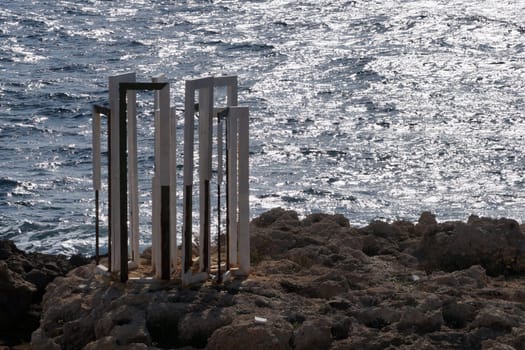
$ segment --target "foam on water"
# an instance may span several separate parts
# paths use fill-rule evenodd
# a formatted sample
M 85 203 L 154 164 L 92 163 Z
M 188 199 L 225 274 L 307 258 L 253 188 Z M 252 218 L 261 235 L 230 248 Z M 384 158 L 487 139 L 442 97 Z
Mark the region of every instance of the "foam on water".
M 238 74 L 240 81 L 240 102 L 251 107 L 251 172 L 250 176 L 252 216 L 277 205 L 294 209 L 304 214 L 315 211 L 344 213 L 353 224 L 363 224 L 375 218 L 416 220 L 421 210 L 433 210 L 440 219 L 464 219 L 471 213 L 494 216 L 505 216 L 523 220 L 525 160 L 523 155 L 525 76 L 525 3 L 513 0 L 455 1 L 283 1 L 139 1 L 59 0 L 52 2 L 14 0 L 0 6 L 0 169 L 0 237 L 12 238 L 24 249 L 52 252 L 93 254 L 94 204 L 91 186 L 91 104 L 107 101 L 107 76 L 126 70 L 136 70 L 142 81 L 161 72 L 171 79 L 174 105 L 181 111 L 184 80 L 208 74 Z M 151 199 L 147 193 L 153 164 L 152 153 L 151 96 L 142 93 L 139 106 L 142 235 L 142 245 L 149 244 Z M 102 203 L 103 223 L 107 223 L 107 202 Z M 182 119 L 178 137 L 182 141 Z

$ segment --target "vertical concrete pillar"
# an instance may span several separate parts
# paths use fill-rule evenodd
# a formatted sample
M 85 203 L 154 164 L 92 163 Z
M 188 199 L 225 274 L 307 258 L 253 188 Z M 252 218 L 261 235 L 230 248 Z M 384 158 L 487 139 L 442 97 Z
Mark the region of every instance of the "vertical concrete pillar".
M 95 251 L 96 263 L 99 264 L 99 238 L 100 234 L 99 225 L 99 195 L 101 188 L 101 144 L 100 140 L 101 132 L 100 113 L 97 112 L 95 106 L 93 106 L 92 117 L 92 139 L 93 179 L 93 188 L 95 192 L 95 235 L 96 233 Z
M 160 155 L 160 159 L 158 172 L 159 176 L 161 191 L 161 225 L 160 229 L 161 233 L 161 278 L 165 280 L 170 280 L 170 226 L 170 174 L 171 162 L 170 157 L 171 145 L 171 121 L 170 92 L 169 85 L 167 84 L 159 92 L 159 99 L 160 115 L 159 123 Z
M 177 141 L 176 132 L 177 128 L 176 111 L 175 107 L 171 107 L 170 114 L 170 180 L 170 219 L 170 255 L 171 259 L 170 263 L 171 267 L 171 273 L 175 272 L 177 268 L 177 260 L 178 256 L 177 251 L 177 203 L 176 205 L 177 196 L 176 192 L 177 188 L 176 184 L 177 160 Z
M 186 81 L 185 86 L 184 138 L 184 158 L 183 191 L 183 218 L 182 249 L 181 255 L 182 263 L 182 280 L 183 284 L 189 283 L 191 279 L 192 255 L 192 235 L 193 197 L 193 167 L 194 145 L 194 130 L 195 124 L 194 120 L 195 108 L 195 91 L 193 81 Z
M 160 166 L 160 151 L 161 147 L 160 132 L 160 91 L 154 91 L 154 171 L 152 181 L 152 264 L 154 272 L 154 276 L 157 278 L 161 278 L 162 273 L 161 254 L 161 189 L 159 172 Z M 161 83 L 166 81 L 164 75 L 159 75 L 151 78 L 153 83 Z
M 199 260 L 201 272 L 209 272 L 210 262 L 210 252 L 211 205 L 211 196 L 210 187 L 212 171 L 212 156 L 213 114 L 213 83 L 209 86 L 205 87 L 199 89 L 199 179 L 200 227 L 199 252 L 200 258 Z
M 139 201 L 138 181 L 137 146 L 137 130 L 136 95 L 135 91 L 128 91 L 126 95 L 127 101 L 127 114 L 128 122 L 127 126 L 128 140 L 128 165 L 129 169 L 128 174 L 129 197 L 130 197 L 129 205 L 130 219 L 130 240 L 131 252 L 130 256 L 132 261 L 138 264 L 140 259 L 139 246 Z
M 126 211 L 128 208 L 121 208 L 120 203 L 120 175 L 119 148 L 121 140 L 119 126 L 119 84 L 122 82 L 135 82 L 136 76 L 134 72 L 109 77 L 109 98 L 111 114 L 109 122 L 109 127 L 111 131 L 111 152 L 110 156 L 111 160 L 110 169 L 110 194 L 109 225 L 111 245 L 111 263 L 112 271 L 117 272 L 121 271 L 121 260 L 120 251 L 121 241 L 120 237 L 121 227 L 121 223 L 120 219 L 122 210 Z
M 247 107 L 237 107 L 232 109 L 237 114 L 236 118 L 239 126 L 238 147 L 239 156 L 238 173 L 239 177 L 238 182 L 238 191 L 239 233 L 238 243 L 239 265 L 240 273 L 245 275 L 249 274 L 250 268 L 250 243 L 249 220 L 249 111 Z
M 184 165 L 183 223 L 182 248 L 182 278 L 183 284 L 191 283 L 196 280 L 206 278 L 209 270 L 210 226 L 210 200 L 209 196 L 211 173 L 212 124 L 213 108 L 213 78 L 203 78 L 186 81 L 185 88 Z M 199 270 L 203 273 L 198 276 L 192 276 L 192 239 L 193 233 L 192 229 L 193 209 L 193 187 L 195 128 L 195 104 L 196 92 L 198 92 L 199 103 L 198 107 L 199 117 L 198 121 L 199 149 L 199 214 L 200 224 L 199 247 L 200 261 Z
M 230 107 L 230 112 L 227 119 L 227 139 L 226 143 L 227 147 L 227 155 L 228 159 L 227 164 L 228 169 L 227 172 L 228 210 L 227 214 L 228 218 L 228 252 L 229 264 L 234 265 L 238 264 L 238 188 L 238 142 L 237 138 L 238 132 L 238 124 L 237 113 L 232 113 L 233 110 Z

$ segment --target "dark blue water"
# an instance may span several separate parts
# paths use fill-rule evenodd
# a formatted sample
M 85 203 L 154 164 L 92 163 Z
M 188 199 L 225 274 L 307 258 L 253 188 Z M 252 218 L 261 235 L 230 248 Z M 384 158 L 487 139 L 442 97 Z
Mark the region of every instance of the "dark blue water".
M 470 213 L 524 219 L 525 47 L 525 2 L 516 0 L 486 1 L 214 1 L 43 1 L 11 0 L 0 4 L 0 237 L 14 239 L 21 248 L 38 251 L 93 254 L 94 244 L 94 197 L 91 185 L 91 104 L 107 101 L 107 77 L 117 72 L 136 71 L 141 81 L 163 72 L 172 84 L 173 103 L 181 110 L 184 80 L 205 75 L 238 74 L 240 103 L 251 107 L 251 199 L 252 217 L 276 205 L 295 209 L 304 215 L 314 211 L 343 213 L 357 226 L 375 218 L 416 220 L 421 210 L 434 210 L 440 219 L 465 219 Z M 149 244 L 149 216 L 151 201 L 147 190 L 152 168 L 151 95 L 140 96 L 139 110 L 143 244 Z

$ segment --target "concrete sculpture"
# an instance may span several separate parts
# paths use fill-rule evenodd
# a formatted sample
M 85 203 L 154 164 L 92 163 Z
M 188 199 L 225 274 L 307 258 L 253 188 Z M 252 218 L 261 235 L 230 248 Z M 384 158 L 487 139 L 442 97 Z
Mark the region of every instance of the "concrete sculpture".
M 248 184 L 249 164 L 249 118 L 248 107 L 237 107 L 237 76 L 211 77 L 186 81 L 184 121 L 184 173 L 183 196 L 183 223 L 180 238 L 182 244 L 181 257 L 177 253 L 177 197 L 176 120 L 175 109 L 170 106 L 170 92 L 169 85 L 164 76 L 153 77 L 151 83 L 136 82 L 136 73 L 128 73 L 109 77 L 109 107 L 93 106 L 93 184 L 96 200 L 96 254 L 98 258 L 99 234 L 99 204 L 101 187 L 101 115 L 108 116 L 108 270 L 119 274 L 122 282 L 128 281 L 128 263 L 139 264 L 139 192 L 138 187 L 136 90 L 154 91 L 154 114 L 155 144 L 154 148 L 155 168 L 152 183 L 152 262 L 156 278 L 170 280 L 179 268 L 183 285 L 208 279 L 213 271 L 219 281 L 234 275 L 247 275 L 250 269 L 249 234 L 249 188 Z M 195 133 L 197 129 L 198 165 L 199 239 L 198 269 L 193 268 L 193 217 L 194 167 Z M 217 254 L 216 269 L 212 269 L 211 248 L 212 233 L 211 226 L 213 211 L 217 216 Z M 226 87 L 226 106 L 215 106 L 214 90 L 220 87 Z M 222 269 L 220 237 L 223 226 L 226 232 L 226 260 Z M 221 189 L 226 188 L 226 224 L 222 225 Z M 215 172 L 217 191 L 216 210 L 212 211 L 212 176 Z M 216 170 L 212 171 L 212 158 L 216 159 Z

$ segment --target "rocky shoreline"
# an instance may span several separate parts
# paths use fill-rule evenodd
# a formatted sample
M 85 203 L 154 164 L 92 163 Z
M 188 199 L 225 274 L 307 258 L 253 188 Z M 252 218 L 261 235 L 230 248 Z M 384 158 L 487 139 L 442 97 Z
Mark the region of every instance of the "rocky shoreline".
M 437 222 L 432 214 L 423 212 L 417 224 L 403 221 L 388 223 L 375 221 L 362 228 L 351 227 L 347 219 L 339 215 L 313 214 L 301 220 L 295 211 L 274 209 L 251 221 L 252 274 L 246 279 L 233 280 L 220 285 L 208 282 L 181 289 L 178 283 L 157 281 L 144 282 L 130 281 L 124 285 L 99 273 L 94 263 L 75 268 L 64 277 L 58 277 L 48 284 L 40 306 L 42 310 L 39 327 L 32 335 L 31 346 L 35 349 L 236 349 L 525 349 L 525 237 L 519 224 L 513 220 L 470 217 L 467 222 Z M 0 246 L 0 287 L 5 289 L 6 281 L 16 280 L 13 270 L 22 278 L 18 283 L 19 288 L 34 292 L 39 290 L 36 283 L 27 279 L 32 270 L 51 269 L 52 264 L 11 269 L 10 257 L 21 253 L 8 242 Z M 11 303 L 4 297 L 0 305 L 6 309 Z M 57 277 L 72 267 L 64 265 Z
M 41 302 L 47 285 L 59 276 L 65 276 L 71 269 L 84 265 L 90 261 L 80 256 L 67 257 L 62 255 L 51 255 L 36 253 L 27 253 L 18 249 L 12 241 L 0 240 L 0 346 L 12 346 L 29 342 L 31 337 L 31 333 L 38 328 L 41 315 Z

